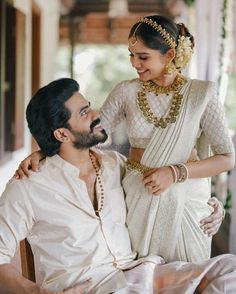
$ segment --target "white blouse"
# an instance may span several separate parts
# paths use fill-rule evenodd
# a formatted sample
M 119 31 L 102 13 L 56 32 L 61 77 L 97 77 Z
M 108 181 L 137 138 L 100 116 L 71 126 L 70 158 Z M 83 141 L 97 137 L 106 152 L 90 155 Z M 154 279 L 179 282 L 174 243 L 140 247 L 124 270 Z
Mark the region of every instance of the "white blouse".
M 143 116 L 136 102 L 137 97 L 137 93 L 140 89 L 140 81 L 137 79 L 127 81 L 123 81 L 114 88 L 108 97 L 101 109 L 101 118 L 103 126 L 110 134 L 120 122 L 125 121 L 127 134 L 132 147 L 145 149 L 155 130 L 155 126 L 147 122 Z M 202 130 L 204 132 L 210 144 L 214 154 L 218 154 L 234 152 L 232 141 L 228 130 L 223 107 L 216 94 L 216 87 L 215 83 L 209 82 L 210 89 L 207 93 L 207 105 L 202 115 L 199 127 L 199 134 Z M 153 93 L 148 93 L 148 102 L 154 114 L 158 117 L 164 116 L 168 110 L 172 99 L 172 95 L 161 94 L 157 96 Z M 192 80 L 188 79 L 186 83 L 191 83 Z

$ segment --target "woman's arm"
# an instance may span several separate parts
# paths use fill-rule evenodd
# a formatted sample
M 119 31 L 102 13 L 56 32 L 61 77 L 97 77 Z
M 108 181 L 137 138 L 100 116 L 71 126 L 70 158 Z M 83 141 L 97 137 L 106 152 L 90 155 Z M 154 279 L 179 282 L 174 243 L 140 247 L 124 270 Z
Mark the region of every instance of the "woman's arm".
M 233 168 L 235 163 L 235 153 L 230 153 L 226 154 L 220 154 L 209 157 L 209 158 L 197 161 L 184 163 L 188 171 L 188 178 L 204 178 L 213 176 L 221 173 L 222 172 L 227 171 Z M 171 186 L 174 182 L 172 170 L 167 166 L 163 166 L 165 167 L 155 168 L 143 174 L 143 180 L 142 178 L 144 184 L 151 194 L 156 195 L 160 194 Z M 176 168 L 177 174 L 176 174 L 179 179 L 179 170 L 180 169 Z
M 35 172 L 38 171 L 40 163 L 40 161 L 46 157 L 44 153 L 40 150 L 36 151 L 31 154 L 22 161 L 18 167 L 18 168 L 15 173 L 15 178 L 18 179 L 23 179 L 24 177 L 28 177 L 30 176 L 30 172 L 33 171 Z
M 213 176 L 232 169 L 234 167 L 235 163 L 235 153 L 230 153 L 226 154 L 218 154 L 202 160 L 194 162 L 190 162 L 186 163 L 186 165 L 188 169 L 189 174 L 188 178 L 201 178 Z
M 113 132 L 118 124 L 122 122 L 125 118 L 125 103 L 127 92 L 127 83 L 128 82 L 124 81 L 115 86 L 110 93 L 102 106 L 100 110 L 100 115 L 101 123 L 103 127 L 109 135 Z

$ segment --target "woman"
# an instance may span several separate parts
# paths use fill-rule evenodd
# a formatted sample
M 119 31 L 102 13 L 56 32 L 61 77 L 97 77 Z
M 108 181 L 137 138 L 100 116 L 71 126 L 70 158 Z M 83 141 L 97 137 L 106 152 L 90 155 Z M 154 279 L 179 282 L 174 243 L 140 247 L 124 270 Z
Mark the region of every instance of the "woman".
M 193 50 L 194 43 L 193 38 L 183 24 L 177 24 L 165 17 L 157 15 L 144 17 L 132 27 L 129 36 L 129 47 L 131 64 L 137 71 L 139 78 L 129 81 L 123 81 L 115 87 L 101 109 L 101 117 L 103 125 L 109 134 L 122 120 L 126 122 L 128 135 L 131 147 L 127 164 L 127 173 L 123 181 L 125 191 L 128 214 L 127 221 L 133 247 L 138 253 L 139 257 L 154 254 L 163 256 L 166 261 L 180 260 L 187 261 L 200 261 L 210 257 L 211 237 L 205 234 L 199 225 L 200 221 L 212 212 L 211 208 L 207 203 L 210 196 L 210 177 L 232 168 L 234 164 L 234 149 L 226 127 L 223 111 L 220 103 L 215 94 L 215 84 L 207 81 L 192 80 L 182 75 L 180 71 L 190 60 Z M 208 154 L 210 143 L 213 155 Z
M 200 220 L 209 214 L 210 210 L 207 204 L 210 194 L 210 182 L 209 177 L 232 168 L 234 164 L 234 149 L 225 122 L 221 105 L 215 94 L 215 84 L 207 81 L 191 80 L 181 75 L 180 70 L 187 64 L 191 57 L 194 44 L 193 38 L 183 24 L 177 24 L 162 16 L 149 16 L 142 19 L 132 27 L 129 36 L 129 49 L 132 66 L 137 70 L 139 78 L 131 81 L 124 81 L 117 85 L 111 93 L 102 108 L 101 115 L 106 130 L 112 130 L 120 121 L 125 120 L 131 148 L 128 163 L 128 171 L 123 183 L 126 194 L 126 199 L 128 212 L 127 221 L 134 249 L 138 251 L 140 256 L 151 254 L 162 255 L 167 261 L 178 260 L 198 261 L 210 257 L 211 239 L 203 233 L 199 226 Z M 191 151 L 197 147 L 199 161 L 187 162 L 191 155 Z M 214 155 L 209 157 L 209 146 L 207 142 L 210 143 Z M 140 173 L 144 175 L 140 182 Z

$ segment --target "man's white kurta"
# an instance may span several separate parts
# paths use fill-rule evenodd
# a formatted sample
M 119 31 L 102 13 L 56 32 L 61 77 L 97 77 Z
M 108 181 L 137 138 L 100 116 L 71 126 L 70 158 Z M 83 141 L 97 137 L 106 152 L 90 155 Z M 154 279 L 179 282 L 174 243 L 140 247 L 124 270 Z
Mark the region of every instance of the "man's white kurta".
M 35 257 L 39 260 L 40 268 L 43 278 L 43 287 L 54 290 L 62 290 L 91 278 L 94 289 L 100 288 L 101 293 L 108 293 L 127 285 L 122 268 L 129 268 L 140 262 L 134 261 L 135 255 L 131 250 L 130 240 L 125 222 L 126 218 L 126 210 L 123 192 L 120 184 L 124 166 L 124 158 L 117 153 L 108 151 L 99 153 L 102 157 L 102 176 L 104 183 L 105 194 L 104 207 L 99 216 L 96 215 L 92 204 L 87 192 L 86 185 L 79 177 L 79 171 L 76 167 L 65 161 L 57 155 L 46 158 L 38 173 L 32 173 L 29 179 L 20 180 L 12 179 L 8 184 L 5 191 L 0 199 L 0 264 L 9 263 L 14 255 L 21 240 L 26 237 L 30 243 Z

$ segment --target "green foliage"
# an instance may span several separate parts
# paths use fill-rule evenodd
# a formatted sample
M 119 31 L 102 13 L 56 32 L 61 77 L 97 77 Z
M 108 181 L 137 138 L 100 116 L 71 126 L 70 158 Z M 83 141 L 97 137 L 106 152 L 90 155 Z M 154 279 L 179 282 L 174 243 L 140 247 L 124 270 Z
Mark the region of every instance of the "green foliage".
M 96 46 L 96 57 L 94 60 L 94 64 L 93 71 L 91 75 L 92 87 L 87 86 L 85 90 L 88 97 L 92 97 L 89 99 L 94 99 L 93 103 L 95 107 L 99 108 L 113 87 L 118 83 L 123 80 L 130 79 L 134 77 L 135 73 L 130 64 L 129 59 L 129 54 L 127 46 L 117 46 L 115 47 L 107 45 Z
M 231 208 L 232 208 L 232 193 L 228 188 L 227 191 L 227 195 L 224 206 L 225 209 L 228 210 Z
M 185 5 L 192 6 L 194 4 L 194 0 L 185 0 L 183 1 L 187 4 Z
M 80 84 L 82 93 L 87 99 L 91 101 L 93 108 L 99 109 L 109 93 L 116 84 L 123 80 L 135 78 L 136 74 L 129 61 L 129 52 L 126 45 L 118 45 L 114 46 L 110 45 L 94 45 L 90 44 L 88 45 L 80 45 L 75 48 L 74 65 L 74 77 Z M 57 61 L 57 77 L 65 76 L 69 76 L 69 61 L 70 47 L 61 47 L 58 54 Z

